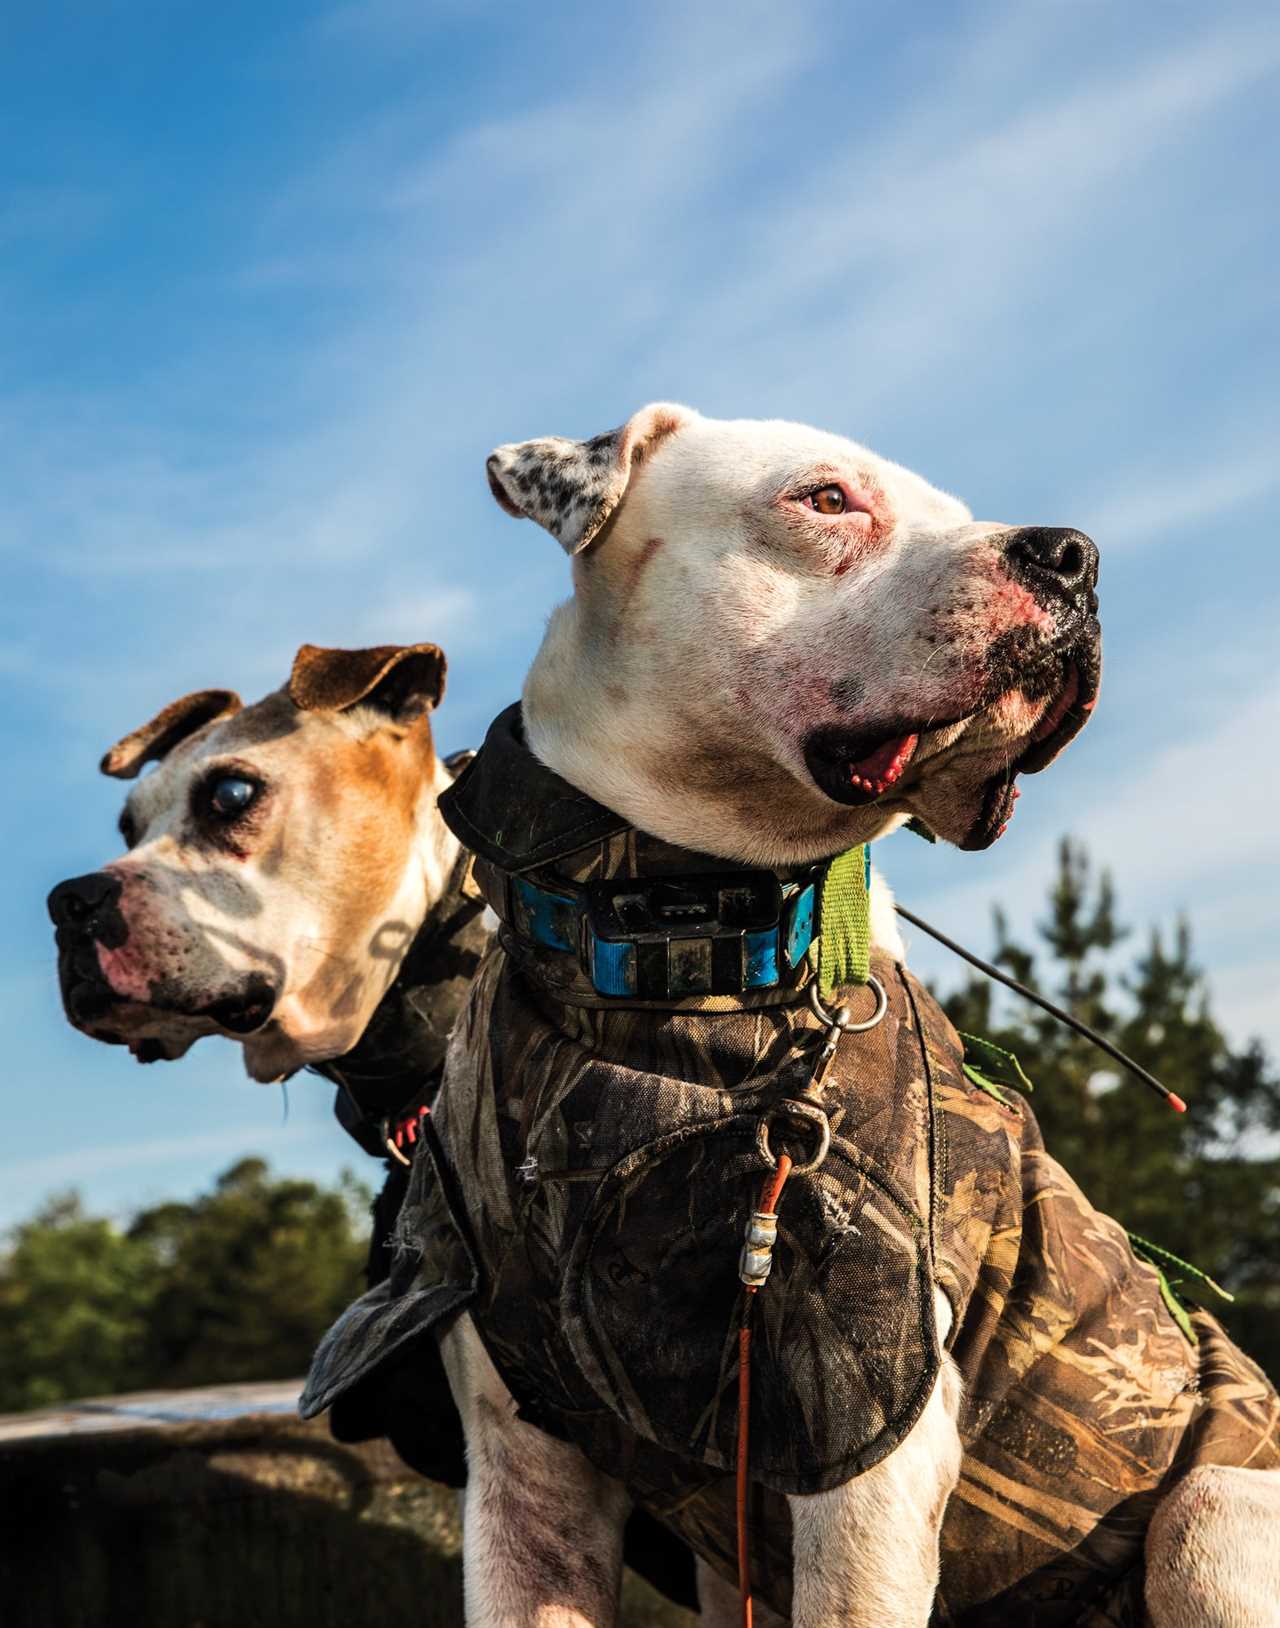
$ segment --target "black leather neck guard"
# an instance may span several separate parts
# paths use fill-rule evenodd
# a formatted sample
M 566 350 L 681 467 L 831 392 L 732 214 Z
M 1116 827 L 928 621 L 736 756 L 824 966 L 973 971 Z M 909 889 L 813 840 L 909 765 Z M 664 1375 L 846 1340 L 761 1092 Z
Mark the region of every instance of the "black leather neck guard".
M 541 763 L 525 744 L 521 706 L 517 702 L 500 713 L 489 728 L 481 751 L 439 800 L 439 810 L 452 831 L 467 848 L 504 871 L 518 873 L 553 862 L 592 843 L 629 829 L 627 820 L 582 793 Z
M 805 978 L 802 963 L 815 937 L 820 863 L 763 869 L 677 846 L 637 828 L 545 767 L 525 745 L 521 708 L 517 703 L 496 717 L 476 758 L 438 803 L 447 824 L 476 854 L 476 880 L 503 925 L 503 942 L 530 972 L 539 971 L 561 996 L 650 1002 L 790 1000 Z

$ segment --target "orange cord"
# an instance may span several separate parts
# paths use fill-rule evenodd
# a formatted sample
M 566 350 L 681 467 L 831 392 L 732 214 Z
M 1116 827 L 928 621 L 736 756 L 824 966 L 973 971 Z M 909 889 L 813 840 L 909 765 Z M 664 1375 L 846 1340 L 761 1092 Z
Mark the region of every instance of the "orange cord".
M 750 1572 L 748 1510 L 748 1443 L 747 1436 L 749 1409 L 750 1329 L 745 1320 L 739 1332 L 739 1399 L 737 1453 L 737 1496 L 736 1501 L 739 1590 L 742 1628 L 752 1628 L 753 1617 Z M 743 1314 L 746 1319 L 754 1290 L 746 1289 L 747 1299 Z
M 746 1286 L 739 1335 L 739 1371 L 736 1504 L 739 1587 L 742 1628 L 752 1628 L 752 1602 L 750 1574 L 748 1499 L 749 1485 L 748 1474 L 749 1458 L 748 1437 L 750 1390 L 750 1315 L 756 1288 Z M 762 1190 L 758 1213 L 772 1214 L 794 1162 L 788 1154 L 780 1153 L 774 1171 Z

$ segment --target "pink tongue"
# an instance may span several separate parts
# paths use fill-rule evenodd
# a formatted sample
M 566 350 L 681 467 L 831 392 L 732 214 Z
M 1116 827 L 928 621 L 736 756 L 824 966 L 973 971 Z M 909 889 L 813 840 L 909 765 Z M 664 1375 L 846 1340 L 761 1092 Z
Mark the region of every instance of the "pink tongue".
M 852 784 L 880 795 L 896 782 L 909 762 L 918 742 L 918 735 L 914 733 L 886 741 L 866 757 L 850 765 L 850 780 Z

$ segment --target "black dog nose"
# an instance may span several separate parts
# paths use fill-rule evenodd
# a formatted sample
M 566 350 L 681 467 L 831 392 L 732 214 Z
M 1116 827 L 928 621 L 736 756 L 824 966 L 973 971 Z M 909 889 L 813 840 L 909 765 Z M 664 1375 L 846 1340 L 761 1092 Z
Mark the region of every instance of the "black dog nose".
M 90 931 L 95 923 L 113 910 L 122 890 L 119 879 L 103 872 L 96 872 L 61 882 L 50 891 L 47 900 L 48 912 L 55 927 Z
M 1029 586 L 1042 586 L 1072 598 L 1091 601 L 1090 609 L 1097 609 L 1092 597 L 1097 581 L 1099 556 L 1097 547 L 1087 535 L 1073 528 L 1025 527 L 1014 532 L 1005 540 L 1004 549 L 1007 562 Z

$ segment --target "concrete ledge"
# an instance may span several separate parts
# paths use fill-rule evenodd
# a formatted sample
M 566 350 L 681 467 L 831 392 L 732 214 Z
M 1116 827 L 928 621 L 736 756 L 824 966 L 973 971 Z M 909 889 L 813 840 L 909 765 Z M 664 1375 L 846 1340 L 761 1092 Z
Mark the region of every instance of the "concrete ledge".
M 295 1413 L 299 1382 L 91 1399 L 36 1413 L 0 1417 L 0 1619 L 6 1628 L 358 1628 L 413 1622 L 425 1628 L 462 1623 L 457 1494 L 414 1475 L 384 1442 L 352 1446 L 333 1442 L 324 1419 L 304 1424 Z M 675 1628 L 695 1622 L 629 1575 L 622 1618 L 632 1628 Z

